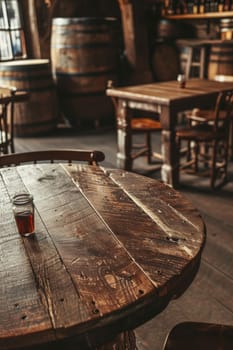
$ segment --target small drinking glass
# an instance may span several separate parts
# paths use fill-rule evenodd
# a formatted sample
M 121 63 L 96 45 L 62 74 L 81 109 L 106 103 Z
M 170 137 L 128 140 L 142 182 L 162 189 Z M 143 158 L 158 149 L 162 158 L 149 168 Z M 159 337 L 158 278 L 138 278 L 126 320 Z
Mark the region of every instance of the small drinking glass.
M 180 74 L 177 76 L 177 80 L 179 83 L 180 88 L 185 88 L 186 84 L 186 78 L 184 74 Z
M 23 236 L 29 236 L 33 235 L 35 231 L 34 218 L 34 208 L 33 197 L 31 194 L 27 193 L 19 193 L 21 194 L 16 194 L 13 198 L 13 210 L 15 219 L 18 229 L 19 233 Z

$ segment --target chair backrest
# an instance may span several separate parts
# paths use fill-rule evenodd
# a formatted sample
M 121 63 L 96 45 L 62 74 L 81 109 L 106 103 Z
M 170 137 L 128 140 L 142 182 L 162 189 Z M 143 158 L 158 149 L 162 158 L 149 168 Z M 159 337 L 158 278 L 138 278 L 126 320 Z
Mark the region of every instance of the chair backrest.
M 8 148 L 11 147 L 11 150 L 14 151 L 14 144 L 13 146 L 14 138 L 14 126 L 13 128 L 14 120 L 14 104 L 16 89 L 15 87 L 0 86 L 0 153 L 4 154 L 8 153 Z
M 220 350 L 232 350 L 233 346 L 233 326 L 229 325 L 214 324 L 210 323 L 194 322 L 185 322 L 178 324 L 172 329 L 168 335 L 164 345 L 163 350 Z
M 65 161 L 69 163 L 75 162 L 86 162 L 91 165 L 98 165 L 98 163 L 104 160 L 105 156 L 103 152 L 95 150 L 89 150 L 67 149 L 56 149 L 52 150 L 46 150 L 36 151 L 21 153 L 17 153 L 6 155 L 0 156 L 0 167 L 15 166 L 19 165 L 23 163 L 33 163 L 35 164 L 39 162 L 47 162 L 54 163 L 54 161 Z
M 217 131 L 219 127 L 220 122 L 226 124 L 227 127 L 230 118 L 231 118 L 233 107 L 233 90 L 228 90 L 230 91 L 221 92 L 218 94 L 215 106 L 214 115 L 214 122 L 215 130 Z

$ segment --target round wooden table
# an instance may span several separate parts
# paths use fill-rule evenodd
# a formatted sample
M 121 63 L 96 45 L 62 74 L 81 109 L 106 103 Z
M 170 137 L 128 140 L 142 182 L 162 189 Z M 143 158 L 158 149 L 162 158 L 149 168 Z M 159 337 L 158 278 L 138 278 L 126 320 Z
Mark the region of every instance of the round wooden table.
M 5 350 L 31 346 L 41 348 L 57 349 L 57 342 L 67 350 L 69 344 L 75 344 L 74 349 L 110 349 L 115 340 L 129 343 L 127 349 L 136 347 L 132 330 L 158 314 L 166 307 L 171 299 L 179 296 L 191 283 L 198 269 L 205 240 L 205 226 L 199 213 L 179 192 L 155 180 L 118 169 L 108 169 L 80 164 L 67 165 L 59 164 L 37 164 L 0 169 L 1 206 L 0 235 L 0 277 L 1 281 L 0 294 L 0 348 Z M 11 200 L 14 194 L 25 189 L 34 196 L 36 233 L 32 239 L 19 236 L 13 214 Z

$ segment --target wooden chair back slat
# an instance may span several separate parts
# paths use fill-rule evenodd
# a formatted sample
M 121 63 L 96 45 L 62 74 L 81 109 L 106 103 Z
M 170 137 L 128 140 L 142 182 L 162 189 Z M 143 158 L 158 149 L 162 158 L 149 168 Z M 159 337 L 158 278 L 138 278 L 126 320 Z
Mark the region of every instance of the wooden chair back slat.
M 23 163 L 34 163 L 48 161 L 52 163 L 55 161 L 65 161 L 69 163 L 75 162 L 86 162 L 91 165 L 98 165 L 98 163 L 104 160 L 105 156 L 103 152 L 96 150 L 90 150 L 68 149 L 55 149 L 51 150 L 46 150 L 36 151 L 21 153 L 17 153 L 6 155 L 0 156 L 0 167 L 13 166 L 19 165 Z
M 217 98 L 214 113 L 214 119 L 215 131 L 218 131 L 220 123 L 221 122 L 223 121 L 226 125 L 227 123 L 228 125 L 231 114 L 233 107 L 233 90 L 229 91 L 219 93 L 218 97 Z M 223 111 L 225 114 L 223 118 L 222 115 Z M 220 114 L 221 116 L 221 118 L 220 119 Z
M 210 184 L 213 189 L 223 186 L 227 181 L 227 172 L 229 153 L 230 126 L 232 123 L 233 99 L 233 88 L 219 93 L 216 99 L 215 105 L 213 109 L 209 110 L 194 109 L 187 117 L 189 121 L 189 126 L 178 128 L 176 132 L 177 148 L 179 152 L 178 157 L 179 161 L 181 157 L 181 144 L 183 140 L 187 142 L 188 149 L 186 162 L 179 164 L 179 169 L 184 169 L 200 175 L 199 163 L 202 162 L 205 167 L 202 167 L 203 173 L 210 176 Z

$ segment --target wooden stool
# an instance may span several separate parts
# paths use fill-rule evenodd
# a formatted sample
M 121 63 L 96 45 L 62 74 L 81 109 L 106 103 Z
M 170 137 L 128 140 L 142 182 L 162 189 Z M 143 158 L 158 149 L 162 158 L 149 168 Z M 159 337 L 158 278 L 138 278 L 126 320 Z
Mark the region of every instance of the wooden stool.
M 191 43 L 191 45 L 187 48 L 188 50 L 185 74 L 187 78 L 196 77 L 198 77 L 204 79 L 205 77 L 206 54 L 206 46 L 203 44 L 198 44 Z M 198 76 L 194 75 L 192 70 L 193 66 L 198 68 Z

